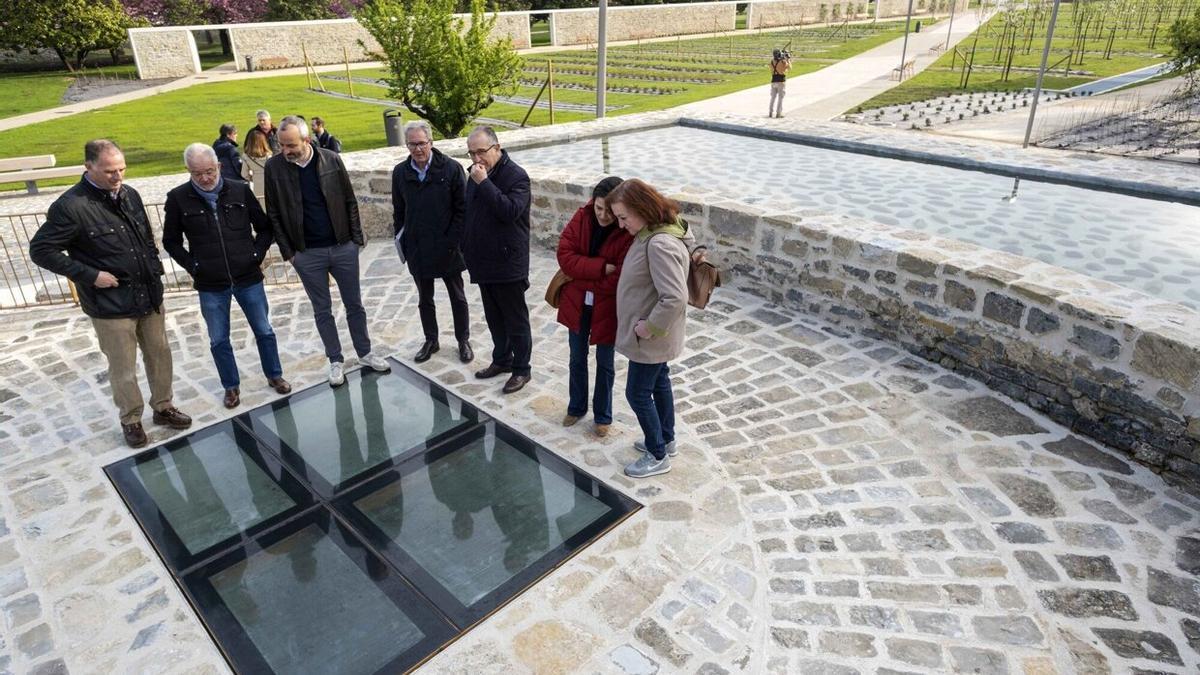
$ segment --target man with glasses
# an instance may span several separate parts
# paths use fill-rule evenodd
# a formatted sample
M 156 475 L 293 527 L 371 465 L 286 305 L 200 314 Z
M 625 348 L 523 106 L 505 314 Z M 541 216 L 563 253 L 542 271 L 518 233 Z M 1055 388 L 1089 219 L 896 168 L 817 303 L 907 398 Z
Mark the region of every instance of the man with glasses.
M 270 158 L 265 167 L 265 187 L 268 217 L 283 260 L 292 262 L 312 305 L 316 326 L 330 364 L 328 380 L 332 387 L 345 383 L 344 360 L 338 330 L 332 311 L 329 277 L 333 277 L 341 296 L 353 344 L 361 364 L 379 372 L 391 371 L 386 359 L 372 352 L 365 309 L 362 304 L 359 271 L 359 251 L 365 245 L 357 201 L 345 166 L 337 153 L 316 147 L 311 143 L 307 123 L 295 115 L 281 119 L 278 135 L 283 154 Z
M 470 344 L 469 311 L 461 275 L 465 267 L 460 247 L 463 232 L 465 209 L 464 195 L 465 173 L 461 165 L 432 146 L 431 126 L 421 119 L 405 124 L 404 133 L 410 158 L 396 165 L 392 174 L 392 191 L 395 239 L 419 290 L 419 313 L 425 341 L 413 359 L 418 363 L 426 361 L 440 349 L 436 309 L 433 298 L 436 278 L 443 279 L 450 301 L 459 357 L 464 364 L 473 361 L 474 354 Z
M 184 151 L 184 161 L 192 180 L 171 190 L 166 198 L 163 234 L 163 246 L 179 266 L 191 275 L 199 296 L 201 313 L 208 331 L 211 351 L 224 392 L 223 405 L 231 410 L 240 404 L 240 377 L 230 337 L 230 299 L 236 299 L 254 334 L 263 373 L 269 386 L 281 395 L 289 393 L 292 386 L 283 378 L 276 337 L 269 320 L 269 309 L 261 266 L 272 243 L 270 223 L 248 184 L 240 180 L 227 179 L 213 148 L 194 142 Z
M 35 264 L 73 280 L 81 309 L 90 317 L 108 367 L 107 377 L 126 443 L 131 447 L 142 447 L 148 440 L 141 421 L 145 405 L 137 378 L 136 364 L 139 348 L 149 382 L 154 423 L 177 429 L 190 427 L 192 420 L 172 405 L 173 360 L 165 326 L 161 263 L 144 205 L 137 191 L 123 183 L 126 166 L 123 153 L 114 142 L 102 139 L 88 142 L 84 147 L 85 171 L 80 181 L 61 195 L 49 208 L 44 222 L 30 242 L 30 258 Z
M 465 194 L 466 216 L 463 251 L 472 282 L 479 285 L 486 320 L 494 345 L 490 365 L 474 374 L 479 379 L 491 378 L 504 373 L 511 374 L 503 388 L 504 393 L 515 393 L 530 381 L 532 341 L 528 308 L 524 295 L 529 286 L 530 182 L 527 173 L 503 150 L 493 129 L 487 126 L 478 126 L 468 136 L 468 151 L 473 163 L 469 171 Z

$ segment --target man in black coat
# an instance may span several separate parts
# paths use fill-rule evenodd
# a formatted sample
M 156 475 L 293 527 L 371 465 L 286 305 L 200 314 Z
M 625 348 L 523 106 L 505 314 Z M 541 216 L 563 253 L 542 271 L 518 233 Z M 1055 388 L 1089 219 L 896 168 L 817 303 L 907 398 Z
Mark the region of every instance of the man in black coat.
M 276 337 L 270 323 L 261 265 L 272 243 L 270 223 L 248 184 L 240 180 L 227 179 L 220 170 L 215 150 L 195 142 L 185 150 L 184 159 L 192 180 L 171 190 L 166 199 L 163 235 L 163 245 L 176 263 L 192 276 L 210 339 L 210 347 L 224 391 L 225 408 L 236 408 L 240 402 L 240 378 L 230 338 L 230 307 L 232 299 L 236 299 L 253 330 L 263 372 L 269 386 L 281 394 L 289 393 L 292 387 L 283 378 Z
M 35 264 L 68 278 L 75 284 L 82 310 L 91 318 L 100 347 L 108 362 L 108 379 L 126 443 L 135 448 L 146 444 L 148 439 L 141 423 L 144 404 L 136 373 L 137 352 L 140 346 L 150 387 L 154 423 L 178 429 L 189 428 L 192 419 L 173 406 L 173 368 L 171 351 L 166 333 L 161 276 L 164 272 L 142 200 L 134 189 L 122 183 L 126 167 L 123 153 L 115 143 L 101 139 L 85 144 L 85 172 L 80 182 L 61 195 L 49 208 L 44 222 L 30 242 L 30 258 Z
M 460 164 L 433 148 L 430 125 L 421 119 L 406 124 L 404 134 L 410 155 L 409 160 L 397 164 L 392 175 L 395 237 L 419 290 L 419 311 L 425 342 L 413 360 L 422 363 L 439 350 L 437 318 L 433 295 L 436 278 L 443 279 L 450 300 L 460 361 L 467 363 L 475 358 L 469 340 L 469 310 L 465 295 L 462 275 L 465 265 L 460 249 L 465 215 L 465 172 Z
M 242 180 L 242 161 L 236 140 L 237 130 L 235 126 L 227 123 L 220 126 L 218 139 L 213 142 L 212 147 L 216 154 L 220 167 L 221 176 L 228 179 L 237 180 Z
M 494 344 L 491 364 L 476 373 L 476 378 L 485 379 L 505 373 L 512 373 L 502 389 L 506 393 L 513 393 L 524 387 L 531 378 L 530 364 L 532 345 L 529 312 L 524 295 L 529 286 L 530 200 L 530 183 L 527 173 L 503 151 L 494 130 L 486 126 L 475 127 L 468 139 L 468 152 L 474 163 L 470 169 L 465 195 L 466 211 L 463 251 L 472 282 L 479 285 L 486 319 Z
M 342 145 L 339 139 L 326 130 L 324 119 L 315 115 L 312 119 L 312 131 L 313 137 L 318 147 L 338 153 L 342 153 Z
M 289 116 L 282 119 L 278 134 L 282 154 L 269 159 L 265 167 L 265 187 L 268 217 L 283 259 L 292 263 L 312 304 L 316 326 L 329 361 L 329 384 L 336 387 L 345 383 L 344 360 L 337 326 L 332 311 L 329 276 L 337 282 L 353 344 L 361 364 L 379 372 L 391 370 L 386 359 L 372 352 L 366 312 L 362 304 L 359 263 L 360 248 L 365 245 L 356 197 L 344 164 L 337 153 L 315 147 L 311 142 L 307 123 L 299 117 Z

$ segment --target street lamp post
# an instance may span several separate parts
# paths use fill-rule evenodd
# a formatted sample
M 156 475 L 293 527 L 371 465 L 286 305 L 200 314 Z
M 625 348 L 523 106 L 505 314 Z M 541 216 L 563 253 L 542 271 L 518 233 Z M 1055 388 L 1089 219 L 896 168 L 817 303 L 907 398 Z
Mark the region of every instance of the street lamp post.
M 1032 104 L 1022 147 L 1027 148 L 1029 144 L 1042 89 L 1054 32 L 1056 20 L 1061 0 L 1054 0 L 1052 11 L 1036 83 L 1034 100 Z
M 913 0 L 909 0 L 906 18 L 904 41 L 902 51 L 902 55 L 899 67 L 900 80 L 902 81 L 904 72 L 904 66 L 906 57 L 907 45 L 909 34 L 909 26 L 911 21 L 911 17 L 913 4 Z
M 955 11 L 959 0 L 951 0 L 951 12 L 949 21 L 949 25 L 946 44 L 947 52 L 951 47 L 951 40 L 953 24 L 955 16 Z
M 597 118 L 605 118 L 606 110 L 606 28 L 607 0 L 599 0 L 598 50 L 597 55 L 596 113 Z

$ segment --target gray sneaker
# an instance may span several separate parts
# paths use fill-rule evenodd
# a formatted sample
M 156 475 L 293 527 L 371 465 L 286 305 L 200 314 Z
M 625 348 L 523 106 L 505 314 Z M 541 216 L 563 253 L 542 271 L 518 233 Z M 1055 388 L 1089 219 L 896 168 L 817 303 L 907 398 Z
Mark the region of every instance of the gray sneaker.
M 678 455 L 678 450 L 676 445 L 676 441 L 670 441 L 666 446 L 667 455 L 672 457 Z M 634 445 L 634 449 L 645 454 L 648 451 L 644 441 L 635 441 Z
M 373 351 L 359 358 L 359 363 L 377 372 L 389 372 L 391 369 L 390 365 L 386 359 L 378 355 Z
M 669 456 L 664 456 L 661 460 L 654 458 L 649 452 L 641 455 L 638 459 L 625 467 L 624 472 L 627 476 L 635 478 L 643 478 L 666 473 L 671 469 Z

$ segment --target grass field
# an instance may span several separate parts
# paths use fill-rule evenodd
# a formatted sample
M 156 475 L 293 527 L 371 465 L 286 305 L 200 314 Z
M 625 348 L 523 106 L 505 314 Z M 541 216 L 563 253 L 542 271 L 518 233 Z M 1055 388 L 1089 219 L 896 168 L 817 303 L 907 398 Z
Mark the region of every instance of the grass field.
M 66 70 L 0 73 L 0 119 L 56 107 L 62 104 L 62 97 L 77 76 L 94 77 L 117 77 L 121 78 L 136 77 L 136 67 L 132 64 L 121 64 L 116 66 L 87 67 L 80 73 L 72 73 Z
M 190 142 L 215 140 L 219 124 L 233 121 L 243 133 L 253 122 L 253 111 L 265 107 L 278 118 L 290 113 L 323 116 L 348 151 L 383 147 L 382 105 L 333 97 L 307 91 L 303 75 L 205 84 L 66 118 L 0 132 L 0 157 L 55 153 L 62 164 L 78 162 L 84 141 L 98 137 L 111 137 L 125 148 L 130 178 L 182 171 L 180 152 Z M 852 27 L 848 35 L 831 36 L 828 28 L 757 34 L 743 31 L 726 36 L 609 48 L 609 106 L 620 106 L 615 115 L 662 109 L 767 83 L 770 77 L 766 66 L 771 49 L 792 40 L 793 75 L 814 71 L 902 35 L 901 22 Z M 547 58 L 555 67 L 555 103 L 587 107 L 581 111 L 555 110 L 555 122 L 592 119 L 595 100 L 595 51 L 564 51 L 527 58 L 522 84 L 513 96 L 532 99 L 545 76 Z M 497 102 L 481 114 L 485 117 L 520 122 L 529 105 Z M 355 95 L 386 100 L 386 87 L 355 82 Z M 347 94 L 348 82 L 324 77 L 326 88 Z M 528 125 L 548 124 L 549 110 L 535 109 Z M 382 71 L 354 70 L 354 78 L 382 78 Z M 20 185 L 9 184 L 0 189 L 18 189 Z M 413 117 L 404 109 L 405 120 Z
M 1070 4 L 1062 4 L 1047 65 L 1056 67 L 1048 70 L 1043 84 L 1047 89 L 1064 89 L 1162 62 L 1167 60 L 1165 34 L 1180 10 L 1200 6 L 1197 0 L 1083 0 Z M 947 53 L 918 75 L 863 104 L 863 109 L 893 106 L 968 91 L 1006 91 L 1034 87 L 1048 25 L 1049 13 L 1048 6 L 1033 5 L 1029 8 L 999 13 L 958 45 L 959 54 Z M 965 88 L 960 87 L 965 56 L 974 53 L 974 66 Z M 1011 50 L 1011 68 L 1005 80 L 1004 70 L 1009 64 Z

